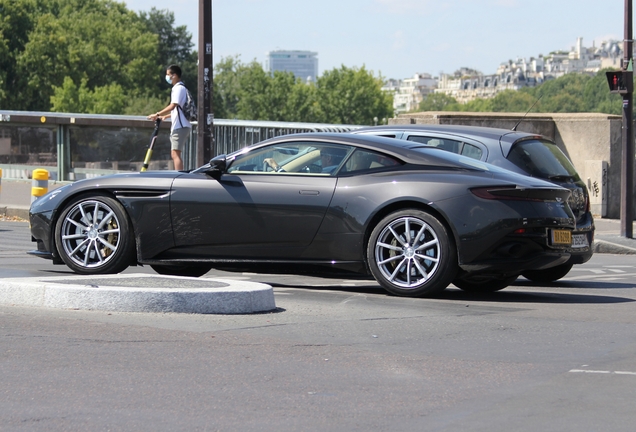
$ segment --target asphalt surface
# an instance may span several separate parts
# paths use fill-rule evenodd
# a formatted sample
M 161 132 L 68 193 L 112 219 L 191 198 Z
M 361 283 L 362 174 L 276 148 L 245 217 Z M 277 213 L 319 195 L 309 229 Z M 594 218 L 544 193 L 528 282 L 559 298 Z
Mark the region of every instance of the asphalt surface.
M 236 273 L 211 272 L 203 278 L 259 282 L 273 285 L 277 308 L 274 312 L 239 315 L 211 315 L 172 313 L 128 313 L 0 305 L 0 430 L 17 431 L 129 431 L 300 431 L 632 431 L 636 416 L 633 406 L 636 386 L 636 347 L 633 328 L 636 323 L 636 261 L 632 255 L 598 254 L 556 284 L 535 285 L 522 278 L 503 291 L 487 296 L 471 296 L 451 286 L 435 300 L 390 297 L 374 282 Z M 0 222 L 0 278 L 56 276 L 75 278 L 68 268 L 25 254 L 31 246 L 26 222 Z M 145 267 L 128 269 L 123 275 L 155 273 Z

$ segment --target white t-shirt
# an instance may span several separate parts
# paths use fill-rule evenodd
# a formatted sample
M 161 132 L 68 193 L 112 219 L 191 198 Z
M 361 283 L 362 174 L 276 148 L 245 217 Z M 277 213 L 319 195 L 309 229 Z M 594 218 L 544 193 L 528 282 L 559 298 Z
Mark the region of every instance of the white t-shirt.
M 172 123 L 171 128 L 171 132 L 175 130 L 180 128 L 187 127 L 192 128 L 191 124 L 188 120 L 184 115 L 182 109 L 175 107 L 171 113 L 171 119 Z M 181 82 L 179 82 L 173 86 L 171 92 L 171 103 L 176 103 L 181 107 L 185 106 L 187 100 L 186 89 L 185 85 Z

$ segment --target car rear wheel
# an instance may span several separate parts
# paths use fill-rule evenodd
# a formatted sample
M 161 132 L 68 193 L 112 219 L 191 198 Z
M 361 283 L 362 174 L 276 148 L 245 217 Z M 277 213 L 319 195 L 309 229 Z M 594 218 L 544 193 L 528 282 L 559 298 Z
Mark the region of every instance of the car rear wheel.
M 104 195 L 91 195 L 78 198 L 66 206 L 56 224 L 55 235 L 55 243 L 60 256 L 67 266 L 77 273 L 86 274 L 101 274 L 118 273 L 127 268 L 134 259 L 134 236 L 126 213 L 121 204 L 114 199 Z
M 184 265 L 151 265 L 152 269 L 159 274 L 164 275 L 178 276 L 197 277 L 203 276 L 211 270 L 212 266 Z
M 570 263 L 566 263 L 554 267 L 542 270 L 535 270 L 525 271 L 522 275 L 527 279 L 534 282 L 541 282 L 545 283 L 549 282 L 553 282 L 562 278 L 567 275 L 573 266 L 574 265 Z
M 475 293 L 489 293 L 501 290 L 507 287 L 515 281 L 518 275 L 499 278 L 484 278 L 475 276 L 471 277 L 470 276 L 457 279 L 453 281 L 454 285 L 464 291 Z
M 374 277 L 383 288 L 395 295 L 417 297 L 434 295 L 444 290 L 455 276 L 457 269 L 457 254 L 449 232 L 435 217 L 421 210 L 409 209 L 392 213 L 380 221 L 372 231 L 367 248 L 367 258 L 370 269 Z

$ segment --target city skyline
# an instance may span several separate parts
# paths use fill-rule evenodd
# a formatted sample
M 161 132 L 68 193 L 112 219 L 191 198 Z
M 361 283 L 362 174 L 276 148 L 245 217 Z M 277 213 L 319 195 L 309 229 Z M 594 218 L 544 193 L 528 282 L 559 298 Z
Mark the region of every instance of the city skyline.
M 318 52 L 319 73 L 342 66 L 363 67 L 386 78 L 403 79 L 416 73 L 449 74 L 462 67 L 473 68 L 485 74 L 494 73 L 502 62 L 536 56 L 558 50 L 570 50 L 580 36 L 588 47 L 608 39 L 623 40 L 624 2 L 619 0 L 601 2 L 590 0 L 569 0 L 558 2 L 539 0 L 531 3 L 513 0 L 351 0 L 344 2 L 329 0 L 318 3 L 299 0 L 213 0 L 213 27 L 214 65 L 224 57 L 238 55 L 241 61 L 247 63 L 255 60 L 264 65 L 267 52 L 275 50 L 305 50 Z M 175 26 L 186 25 L 196 46 L 198 39 L 198 0 L 126 0 L 127 7 L 135 11 L 148 11 L 153 7 L 170 10 L 175 14 Z

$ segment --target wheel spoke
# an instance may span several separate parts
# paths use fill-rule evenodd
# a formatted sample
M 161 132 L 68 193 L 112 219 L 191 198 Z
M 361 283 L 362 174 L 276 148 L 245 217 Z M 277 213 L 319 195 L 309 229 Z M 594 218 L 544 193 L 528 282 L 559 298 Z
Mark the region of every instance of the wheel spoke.
M 393 281 L 403 265 L 406 260 L 406 258 L 405 257 L 395 269 L 391 275 L 389 279 L 389 280 Z
M 99 237 L 95 240 L 97 240 L 102 244 L 114 251 L 116 250 L 116 246 L 113 245 L 102 238 L 100 237 Z
M 422 277 L 422 279 L 427 280 L 428 278 L 428 274 L 426 270 L 422 266 L 419 262 L 418 260 L 413 260 L 414 265 L 415 265 Z
M 403 250 L 403 248 L 398 246 L 394 246 L 390 244 L 380 242 L 379 241 L 378 246 L 383 247 L 390 250 L 395 251 L 402 252 Z
M 403 255 L 396 255 L 394 256 L 389 258 L 378 262 L 379 265 L 383 265 L 390 262 L 404 258 L 403 257 Z
M 418 246 L 415 250 L 419 252 L 420 251 L 426 250 L 430 248 L 434 245 L 438 245 L 439 243 L 440 242 L 436 239 L 435 239 Z
M 416 256 L 422 260 L 425 260 L 435 262 L 439 262 L 439 260 L 438 258 L 426 255 L 416 254 Z
M 110 221 L 110 219 L 114 214 L 114 212 L 110 211 L 102 220 L 99 224 L 97 228 L 101 230 L 108 221 Z
M 392 234 L 397 241 L 404 247 L 406 246 L 406 245 L 401 237 L 395 231 L 391 225 L 389 228 L 389 229 Z

